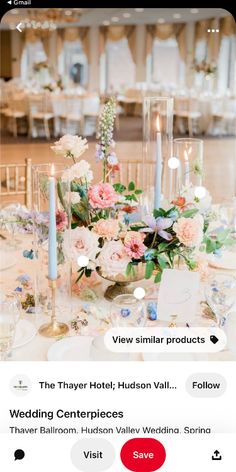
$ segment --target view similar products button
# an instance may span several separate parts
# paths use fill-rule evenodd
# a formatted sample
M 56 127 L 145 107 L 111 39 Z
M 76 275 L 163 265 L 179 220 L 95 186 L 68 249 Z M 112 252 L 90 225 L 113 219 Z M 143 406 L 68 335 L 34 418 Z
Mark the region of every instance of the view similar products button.
M 121 450 L 121 460 L 125 467 L 130 470 L 136 472 L 153 472 L 161 468 L 165 461 L 166 457 L 166 452 L 164 446 L 160 442 L 155 439 L 149 438 L 138 438 L 129 440 L 125 443 Z

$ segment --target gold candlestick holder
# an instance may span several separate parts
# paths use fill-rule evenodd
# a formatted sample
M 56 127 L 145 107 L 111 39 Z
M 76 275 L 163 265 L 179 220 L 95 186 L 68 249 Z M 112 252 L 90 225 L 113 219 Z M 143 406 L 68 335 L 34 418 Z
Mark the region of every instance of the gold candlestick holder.
M 51 321 L 48 323 L 42 325 L 39 329 L 39 334 L 45 337 L 57 337 L 67 333 L 69 330 L 69 328 L 67 324 L 59 322 L 56 319 L 56 298 L 57 280 L 53 279 L 48 279 L 49 286 L 51 290 L 51 299 L 52 303 L 51 312 Z

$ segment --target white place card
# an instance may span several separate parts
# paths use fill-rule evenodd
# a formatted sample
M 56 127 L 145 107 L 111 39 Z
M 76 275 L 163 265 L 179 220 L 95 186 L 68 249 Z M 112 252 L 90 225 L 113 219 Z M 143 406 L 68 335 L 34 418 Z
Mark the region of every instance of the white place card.
M 199 292 L 200 278 L 198 272 L 191 272 L 187 270 L 165 269 L 163 272 L 158 297 L 158 315 L 159 320 L 172 321 L 172 316 L 177 315 L 176 323 L 188 322 L 194 319 L 196 314 Z

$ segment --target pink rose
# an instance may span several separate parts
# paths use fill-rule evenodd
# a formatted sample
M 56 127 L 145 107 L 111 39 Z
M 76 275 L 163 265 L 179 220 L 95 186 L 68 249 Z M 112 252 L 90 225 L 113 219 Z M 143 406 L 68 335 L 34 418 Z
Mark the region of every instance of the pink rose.
M 68 225 L 68 218 L 67 213 L 61 210 L 57 210 L 56 213 L 56 227 L 57 231 L 60 231 L 65 229 Z
M 109 240 L 117 238 L 119 231 L 119 225 L 118 220 L 110 219 L 104 220 L 106 219 L 101 219 L 94 225 L 93 230 L 93 231 L 101 237 Z
M 199 213 L 192 218 L 186 218 L 182 217 L 178 219 L 176 223 L 174 223 L 173 228 L 179 241 L 187 247 L 197 247 L 201 244 L 203 237 L 203 226 L 204 224 L 202 216 Z
M 98 257 L 98 263 L 104 276 L 108 276 L 125 275 L 126 269 L 128 264 L 131 260 L 126 253 L 124 246 L 120 240 L 118 241 L 110 241 L 105 243 Z
M 130 240 L 134 240 L 140 242 L 141 244 L 144 240 L 146 236 L 145 234 L 135 231 L 127 231 L 126 235 L 125 233 L 124 244 L 126 245 Z
M 88 194 L 89 198 L 89 202 L 92 207 L 94 208 L 98 208 L 102 209 L 111 207 L 117 202 L 118 198 L 118 197 L 113 187 L 108 183 L 100 183 L 91 187 L 90 188 Z
M 141 239 L 130 239 L 123 245 L 125 246 L 125 250 L 129 257 L 133 258 L 134 259 L 140 259 L 143 255 L 145 252 L 147 248 L 140 240 Z

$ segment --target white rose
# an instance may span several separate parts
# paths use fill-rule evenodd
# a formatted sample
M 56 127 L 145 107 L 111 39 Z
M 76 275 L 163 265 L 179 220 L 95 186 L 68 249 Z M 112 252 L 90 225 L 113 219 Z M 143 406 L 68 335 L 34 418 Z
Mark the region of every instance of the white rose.
M 64 135 L 60 140 L 55 142 L 53 147 L 52 145 L 51 148 L 56 154 L 61 155 L 62 155 L 69 158 L 73 156 L 75 158 L 79 158 L 85 151 L 88 147 L 87 140 L 77 136 L 70 135 L 68 134 L 69 135 Z
M 126 269 L 128 264 L 131 260 L 127 255 L 124 249 L 124 246 L 121 241 L 110 241 L 105 243 L 97 259 L 99 265 L 104 276 L 108 276 L 125 275 Z
M 62 181 L 72 181 L 78 179 L 80 179 L 88 182 L 89 184 L 93 179 L 93 173 L 88 162 L 84 160 L 81 160 L 68 169 L 65 170 L 62 176 Z
M 78 227 L 72 230 L 66 230 L 64 234 L 64 240 L 63 242 L 64 252 L 67 257 L 70 258 L 77 263 L 77 260 L 80 255 L 83 255 L 88 257 L 90 261 L 94 261 L 99 250 L 98 237 L 95 233 L 90 231 L 87 227 Z
M 85 160 L 81 160 L 81 161 L 75 164 L 71 167 L 72 179 L 76 179 L 74 178 L 81 179 L 85 179 L 88 181 L 86 182 L 91 182 L 93 179 L 93 172 L 91 171 L 90 164 L 86 161 Z

